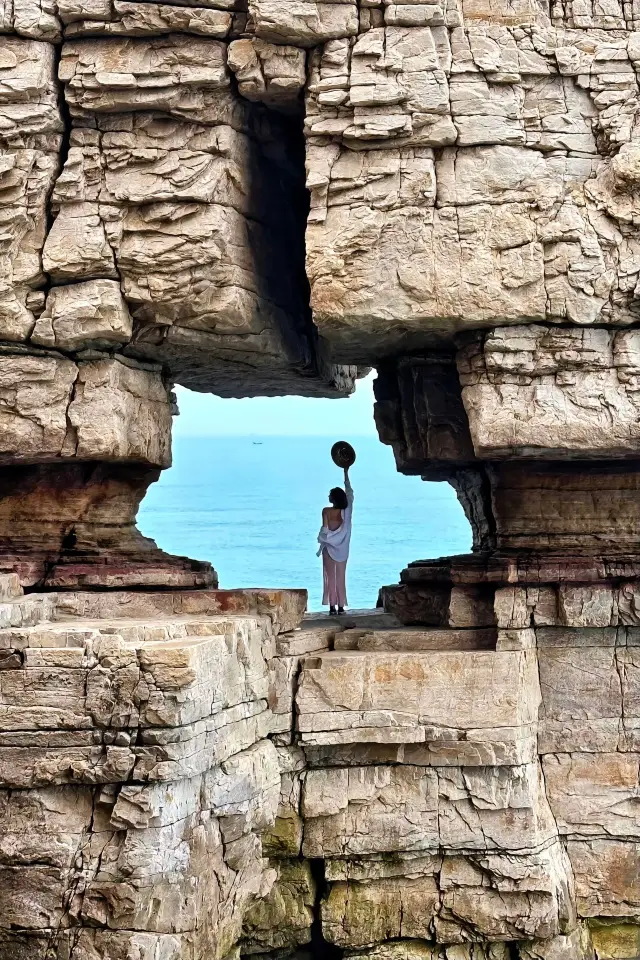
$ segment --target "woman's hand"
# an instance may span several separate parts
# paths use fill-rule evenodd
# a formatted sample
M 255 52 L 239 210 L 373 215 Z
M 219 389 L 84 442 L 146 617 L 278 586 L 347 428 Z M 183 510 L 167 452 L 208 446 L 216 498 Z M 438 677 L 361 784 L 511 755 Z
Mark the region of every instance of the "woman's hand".
M 344 469 L 344 473 L 345 481 L 349 479 L 348 478 L 349 467 L 345 467 Z

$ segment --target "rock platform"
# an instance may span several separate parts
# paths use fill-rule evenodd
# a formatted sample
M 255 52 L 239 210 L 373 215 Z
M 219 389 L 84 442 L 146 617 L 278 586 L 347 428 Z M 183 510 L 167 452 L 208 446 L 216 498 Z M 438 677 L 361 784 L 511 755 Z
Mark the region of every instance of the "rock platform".
M 640 617 L 619 613 L 617 622 L 591 625 L 589 615 L 560 623 L 525 622 L 516 587 L 495 590 L 493 627 L 466 624 L 408 627 L 385 611 L 358 611 L 344 618 L 306 615 L 303 591 L 66 592 L 24 595 L 16 575 L 0 579 L 0 804 L 4 829 L 0 849 L 0 949 L 6 958 L 90 960 L 208 960 L 233 955 L 326 956 L 333 948 L 358 957 L 526 957 L 610 957 L 632 949 L 639 895 L 634 860 L 639 759 L 636 650 L 640 650 Z

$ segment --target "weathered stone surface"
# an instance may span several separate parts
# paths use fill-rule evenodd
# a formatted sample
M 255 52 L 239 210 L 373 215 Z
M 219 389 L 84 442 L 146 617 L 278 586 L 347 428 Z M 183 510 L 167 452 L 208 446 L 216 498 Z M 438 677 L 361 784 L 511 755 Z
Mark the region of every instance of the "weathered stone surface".
M 39 144 L 34 138 L 28 138 L 29 146 L 24 148 L 18 139 L 13 146 L 11 135 L 5 142 L 0 134 L 0 221 L 2 225 L 2 236 L 0 240 L 0 261 L 3 275 L 0 284 L 0 318 L 2 325 L 3 340 L 17 342 L 24 340 L 30 334 L 34 321 L 33 286 L 38 286 L 44 281 L 40 254 L 46 231 L 46 201 L 56 173 L 58 161 L 55 148 L 56 135 L 49 138 L 44 133 Z M 23 49 L 8 42 L 4 52 L 7 59 L 20 55 L 25 63 L 30 63 L 31 48 Z M 23 87 L 29 90 L 29 80 L 16 75 L 6 78 L 5 84 L 8 89 Z M 10 106 L 3 97 L 2 109 L 6 124 L 10 115 Z M 46 119 L 41 117 L 42 125 L 46 130 Z M 9 72 L 7 67 L 1 73 Z
M 76 125 L 68 158 L 53 197 L 60 210 L 45 244 L 45 263 L 56 280 L 118 277 L 134 323 L 131 353 L 165 363 L 182 383 L 231 395 L 289 392 L 289 384 L 297 383 L 302 394 L 345 395 L 352 391 L 356 369 L 332 364 L 310 321 L 303 270 L 304 186 L 296 158 L 297 145 L 290 121 L 276 115 L 256 112 L 243 97 L 294 108 L 305 80 L 303 51 L 277 47 L 257 39 L 234 40 L 230 46 L 209 37 L 224 35 L 230 30 L 230 13 L 207 9 L 187 14 L 207 38 L 185 36 L 179 21 L 187 16 L 185 7 L 157 7 L 144 3 L 132 11 L 118 8 L 103 32 L 98 22 L 73 20 L 77 32 L 130 33 L 128 38 L 78 40 L 64 44 L 60 73 Z M 238 72 L 240 99 L 230 88 L 230 67 Z M 143 32 L 166 34 L 141 40 Z
M 55 49 L 51 44 L 17 37 L 2 37 L 2 77 L 0 81 L 0 98 L 3 120 L 1 136 L 3 142 L 16 147 L 48 146 L 55 151 L 58 145 L 57 135 L 62 132 L 63 126 L 58 108 L 55 78 Z
M 637 918 L 640 907 L 640 889 L 638 881 L 638 852 L 637 843 L 629 843 L 619 840 L 596 839 L 589 841 L 571 841 L 568 845 L 568 851 L 575 877 L 577 903 L 580 914 L 585 917 L 612 916 Z
M 588 925 L 581 922 L 571 933 L 550 938 L 546 940 L 521 943 L 519 947 L 520 954 L 528 960 L 566 960 L 593 960 L 595 953 Z
M 148 369 L 113 359 L 74 363 L 55 354 L 30 355 L 24 352 L 17 354 L 6 353 L 0 357 L 0 388 L 4 393 L 4 441 L 1 456 L 5 463 L 75 457 L 85 460 L 117 460 L 167 466 L 170 460 L 171 401 L 159 370 Z
M 79 115 L 87 111 L 112 112 L 144 109 L 146 101 L 151 108 L 189 115 L 194 112 L 193 92 L 200 89 L 209 91 L 226 90 L 228 83 L 224 65 L 226 47 L 220 42 L 178 36 L 154 40 L 114 39 L 110 42 L 75 41 L 65 44 L 59 75 L 66 85 L 65 95 L 70 108 Z
M 370 766 L 307 771 L 304 781 L 302 812 L 304 823 L 303 853 L 310 857 L 324 857 L 419 851 L 436 852 L 441 849 L 486 850 L 535 848 L 555 837 L 555 829 L 535 764 L 521 767 L 444 769 L 406 766 L 395 767 Z
M 527 461 L 497 462 L 491 466 L 484 490 L 486 507 L 486 495 L 490 490 L 490 502 L 495 505 L 482 519 L 492 527 L 496 546 L 519 553 L 536 550 L 540 554 L 562 551 L 566 555 L 635 553 L 638 548 L 638 475 L 634 465 L 617 460 L 601 461 L 586 467 L 581 463 L 558 461 L 554 463 Z
M 425 941 L 415 939 L 411 940 L 402 940 L 385 943 L 363 951 L 354 951 L 349 954 L 361 960 L 368 957 L 378 960 L 443 960 L 448 957 L 459 956 L 465 959 L 472 956 L 485 959 L 489 957 L 499 960 L 504 957 L 504 948 L 499 944 L 491 944 L 486 946 L 479 944 L 447 946 L 437 947 Z
M 236 40 L 229 44 L 228 53 L 228 65 L 237 78 L 239 91 L 241 95 L 251 101 L 261 102 L 277 109 L 293 110 L 300 105 L 300 94 L 304 86 L 306 77 L 304 52 L 296 47 L 271 44 L 256 38 Z
M 633 218 L 634 146 L 622 103 L 635 103 L 634 47 L 622 36 L 592 35 L 588 53 L 579 31 L 567 30 L 561 16 L 553 28 L 539 9 L 522 10 L 523 20 L 498 4 L 491 10 L 444 4 L 386 4 L 376 23 L 377 10 L 354 44 L 338 38 L 313 55 L 306 124 L 313 219 L 308 229 L 308 265 L 315 318 L 340 355 L 361 359 L 440 344 L 464 327 L 540 322 L 631 323 L 633 296 L 626 266 L 633 241 L 620 231 Z M 620 158 L 601 158 L 620 149 Z
M 589 926 L 594 946 L 597 951 L 597 956 L 607 958 L 618 958 L 629 957 L 637 952 L 640 941 L 640 925 L 632 923 L 618 922 L 614 920 L 593 921 Z
M 545 458 L 638 456 L 638 387 L 640 371 L 640 335 L 635 331 L 612 332 L 605 329 L 554 329 L 531 325 L 508 330 L 498 330 L 459 352 L 458 362 L 464 402 L 476 456 L 489 459 L 512 456 Z
M 288 4 L 282 4 L 275 0 L 249 0 L 250 27 L 257 37 L 282 44 L 291 42 L 304 47 L 313 47 L 327 40 L 341 37 L 354 36 L 358 30 L 358 12 L 356 3 L 352 0 L 298 0 Z
M 36 323 L 31 338 L 33 343 L 42 346 L 57 348 L 66 351 L 111 347 L 128 342 L 132 333 L 132 321 L 118 284 L 110 280 L 94 280 L 67 286 L 53 287 L 49 293 L 45 310 Z
M 226 756 L 208 750 L 200 770 L 178 772 L 171 759 L 171 737 L 166 741 L 165 758 L 153 771 L 148 763 L 153 749 L 139 738 L 141 728 L 150 725 L 160 743 L 162 732 L 178 734 L 198 722 L 220 730 L 223 715 L 244 705 L 258 707 L 267 682 L 267 659 L 274 641 L 269 618 L 215 616 L 195 621 L 168 619 L 155 627 L 156 636 L 164 628 L 176 637 L 153 642 L 153 626 L 124 619 L 120 636 L 104 620 L 87 629 L 83 620 L 23 628 L 20 666 L 2 673 L 1 696 L 0 775 L 4 784 L 24 788 L 0 791 L 3 838 L 0 851 L 4 878 L 0 922 L 5 935 L 15 926 L 41 935 L 62 922 L 68 908 L 67 891 L 82 885 L 83 895 L 73 902 L 73 927 L 90 951 L 93 936 L 104 936 L 105 956 L 129 956 L 136 945 L 154 950 L 173 942 L 174 951 L 158 955 L 184 957 L 187 943 L 193 957 L 224 957 L 240 936 L 244 913 L 252 898 L 267 893 L 275 877 L 260 854 L 259 832 L 274 822 L 280 789 L 280 771 L 276 749 L 255 727 L 253 740 L 237 735 L 226 746 Z M 31 771 L 18 758 L 30 755 Z M 55 948 L 64 956 L 63 936 Z
M 638 817 L 638 777 L 640 757 L 633 753 L 612 753 L 600 752 L 596 754 L 566 754 L 545 756 L 543 766 L 549 799 L 560 833 L 580 839 L 592 836 L 605 838 L 620 837 L 636 839 L 640 828 Z
M 492 742 L 511 741 L 526 737 L 530 723 L 535 722 L 539 698 L 536 661 L 526 652 L 496 652 L 366 653 L 343 651 L 307 659 L 304 665 L 297 694 L 298 728 L 303 744 L 332 744 L 359 742 L 406 743 L 460 739 Z M 483 699 L 478 698 L 478 690 L 484 691 Z
M 274 825 L 262 834 L 263 852 L 273 859 L 285 859 L 299 856 L 301 852 L 303 833 L 303 823 L 300 809 L 301 795 L 301 782 L 306 766 L 306 757 L 298 746 L 277 747 L 280 770 L 280 798 Z
M 438 941 L 446 943 L 463 943 L 469 939 L 502 941 L 537 936 L 544 939 L 558 933 L 567 915 L 569 889 L 565 862 L 559 850 L 533 857 L 511 858 L 489 857 L 480 859 L 444 857 L 440 865 L 434 864 L 433 874 L 407 879 L 384 878 L 367 882 L 333 882 L 322 912 L 325 937 L 344 947 L 362 947 L 381 941 L 403 937 L 428 938 L 430 929 L 434 923 Z M 493 889 L 487 890 L 485 877 Z
M 0 749 L 0 954 L 8 960 L 236 960 L 242 952 L 282 960 L 345 952 L 359 960 L 633 960 L 639 951 L 638 829 L 640 545 L 638 297 L 639 285 L 638 15 L 631 3 L 366 0 L 58 0 L 0 0 Z M 472 555 L 413 563 L 380 595 L 387 611 L 335 623 L 303 621 L 305 591 L 218 591 L 209 565 L 164 555 L 134 527 L 144 490 L 169 463 L 173 382 L 223 396 L 276 395 L 345 396 L 370 364 L 378 366 L 375 421 L 401 472 L 453 483 L 474 532 Z
M 136 464 L 123 465 L 77 461 L 5 467 L 0 475 L 0 566 L 5 571 L 16 571 L 24 585 L 42 588 L 102 588 L 153 587 L 184 588 L 215 585 L 217 578 L 210 564 L 164 554 L 153 541 L 142 536 L 136 528 L 135 520 L 140 501 L 150 483 L 157 479 L 159 470 Z
M 267 898 L 256 903 L 245 915 L 242 948 L 244 954 L 259 954 L 276 950 L 293 950 L 297 947 L 309 943 L 311 939 L 311 925 L 314 919 L 315 885 L 308 862 L 280 860 L 276 862 L 277 878 Z
M 172 32 L 176 32 L 218 39 L 226 38 L 232 26 L 232 12 L 223 10 L 212 9 L 204 2 L 201 7 L 142 2 L 126 0 L 114 0 L 113 4 L 96 4 L 96 17 L 94 11 L 71 0 L 63 0 L 59 7 L 61 17 L 65 22 L 65 36 L 161 36 Z

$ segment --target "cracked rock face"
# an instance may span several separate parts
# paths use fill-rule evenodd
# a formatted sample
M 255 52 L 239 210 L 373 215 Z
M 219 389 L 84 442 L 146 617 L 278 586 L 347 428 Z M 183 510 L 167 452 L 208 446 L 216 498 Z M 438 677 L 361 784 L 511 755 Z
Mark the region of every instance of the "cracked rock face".
M 0 15 L 0 266 L 0 358 L 5 430 L 0 452 L 6 530 L 0 531 L 2 569 L 19 569 L 25 584 L 57 584 L 55 568 L 75 554 L 62 579 L 93 583 L 199 585 L 216 582 L 210 566 L 164 556 L 135 532 L 135 511 L 147 487 L 170 462 L 171 384 L 176 383 L 228 397 L 296 393 L 314 396 L 345 396 L 352 391 L 357 368 L 335 363 L 312 321 L 304 265 L 304 236 L 307 208 L 300 95 L 306 81 L 306 52 L 241 35 L 248 16 L 233 3 L 204 3 L 202 7 L 140 3 L 65 3 L 59 4 L 6 3 Z M 80 486 L 89 485 L 88 496 L 78 496 Z
M 613 0 L 173 0 L 0 0 L 0 956 L 5 960 L 341 960 L 636 960 L 640 953 L 640 444 L 638 22 L 634 3 Z M 163 554 L 134 527 L 137 508 L 148 485 L 169 465 L 174 383 L 224 396 L 345 396 L 370 365 L 377 366 L 375 421 L 401 472 L 452 483 L 474 530 L 472 555 L 414 562 L 379 597 L 383 609 L 342 624 L 302 619 L 306 597 L 294 591 L 218 591 L 210 565 Z
M 357 38 L 338 38 L 313 51 L 305 123 L 312 210 L 308 232 L 308 267 L 316 322 L 341 355 L 361 359 L 450 343 L 454 333 L 471 328 L 527 323 L 629 325 L 636 320 L 633 196 L 637 175 L 634 118 L 637 95 L 634 21 L 604 24 L 605 17 L 580 18 L 534 6 L 478 8 L 472 3 L 386 3 L 365 5 Z

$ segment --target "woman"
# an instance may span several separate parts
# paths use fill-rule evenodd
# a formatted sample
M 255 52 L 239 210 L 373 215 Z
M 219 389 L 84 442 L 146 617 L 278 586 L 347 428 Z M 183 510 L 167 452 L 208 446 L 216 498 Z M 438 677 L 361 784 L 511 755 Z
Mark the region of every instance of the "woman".
M 324 586 L 322 603 L 329 606 L 329 615 L 344 614 L 347 603 L 346 588 L 346 566 L 349 554 L 353 502 L 354 496 L 348 473 L 348 468 L 344 468 L 345 490 L 338 487 L 332 489 L 329 494 L 330 505 L 322 510 L 322 525 L 318 537 L 320 545 L 318 553 L 323 559 L 323 578 Z

